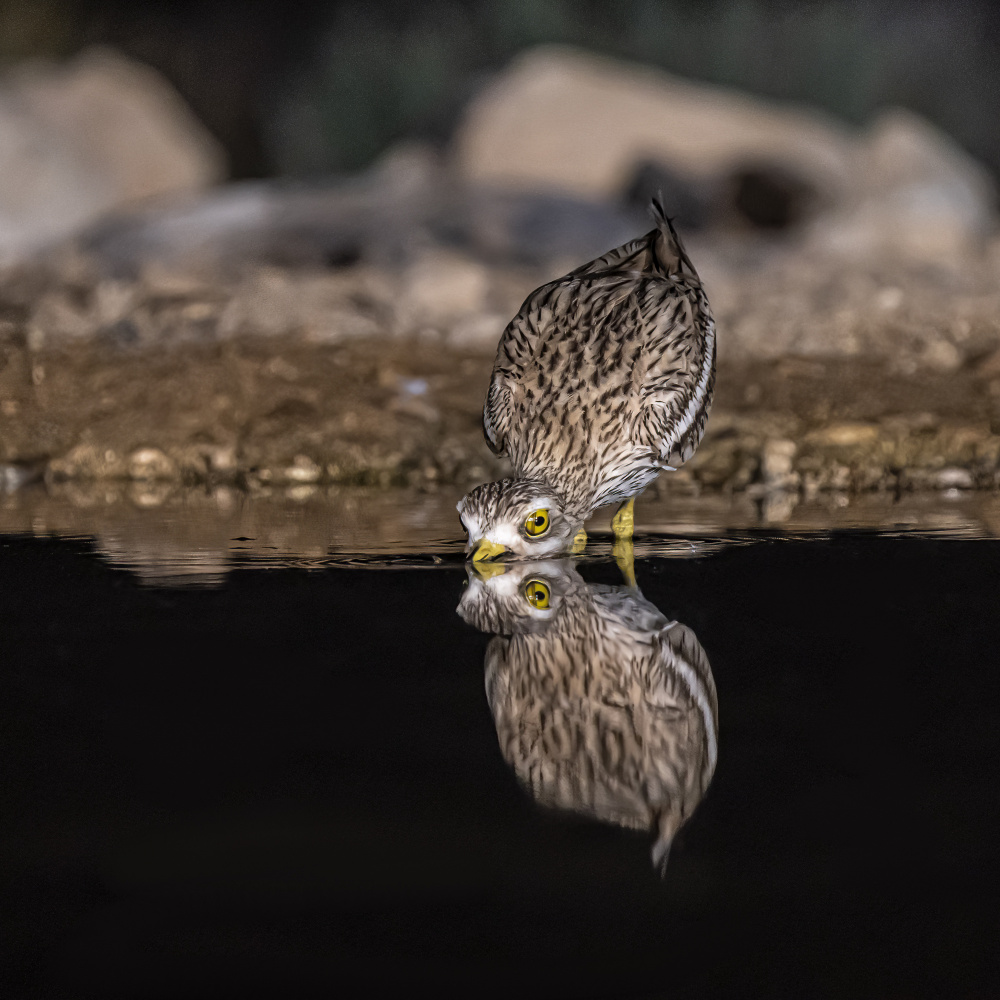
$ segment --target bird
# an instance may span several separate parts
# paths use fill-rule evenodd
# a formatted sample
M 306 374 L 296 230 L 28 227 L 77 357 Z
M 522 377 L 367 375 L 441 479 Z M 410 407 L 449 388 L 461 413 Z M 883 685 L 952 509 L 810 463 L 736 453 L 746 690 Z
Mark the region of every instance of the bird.
M 632 543 L 635 498 L 664 470 L 674 470 L 691 457 L 703 436 L 713 396 L 716 370 L 716 330 L 709 303 L 700 279 L 673 224 L 657 198 L 651 208 L 655 227 L 644 236 L 624 244 L 531 292 L 501 336 L 483 411 L 483 431 L 493 453 L 509 458 L 514 476 L 475 487 L 457 505 L 468 540 L 465 552 L 476 562 L 500 557 L 538 559 L 583 549 L 587 538 L 582 526 L 597 507 L 616 502 L 621 504 L 611 523 L 617 543 Z
M 502 755 L 534 799 L 544 806 L 577 812 L 605 822 L 653 832 L 652 863 L 663 874 L 675 835 L 699 805 L 713 777 L 718 755 L 718 700 L 709 660 L 692 629 L 665 616 L 634 587 L 586 584 L 569 558 L 473 565 L 457 613 L 480 631 L 495 633 L 485 654 L 485 685 Z

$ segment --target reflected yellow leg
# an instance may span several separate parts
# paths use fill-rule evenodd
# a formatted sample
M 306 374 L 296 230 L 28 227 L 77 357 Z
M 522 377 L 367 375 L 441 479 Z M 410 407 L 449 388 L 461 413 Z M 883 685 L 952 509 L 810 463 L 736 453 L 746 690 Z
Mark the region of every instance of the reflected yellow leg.
M 613 555 L 627 586 L 633 587 L 637 585 L 634 569 L 634 551 L 632 538 L 634 527 L 634 497 L 623 503 L 614 517 L 611 524 L 615 539 L 613 547 Z
M 587 542 L 587 535 L 584 529 L 581 528 L 575 535 L 571 549 L 571 554 L 580 554 L 584 552 Z
M 634 550 L 631 538 L 617 538 L 613 547 L 613 555 L 627 586 L 632 587 L 637 586 L 634 568 Z

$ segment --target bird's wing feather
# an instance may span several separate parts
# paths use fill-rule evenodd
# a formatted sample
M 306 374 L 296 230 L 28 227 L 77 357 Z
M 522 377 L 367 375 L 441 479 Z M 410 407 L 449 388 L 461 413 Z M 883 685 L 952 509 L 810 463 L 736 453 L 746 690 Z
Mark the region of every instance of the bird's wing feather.
M 553 328 L 572 329 L 580 323 L 593 322 L 596 307 L 605 318 L 642 287 L 649 287 L 656 319 L 643 312 L 641 324 L 649 326 L 644 381 L 637 388 L 643 400 L 633 428 L 635 441 L 665 459 L 678 438 L 690 438 L 689 425 L 700 433 L 700 408 L 711 395 L 711 385 L 698 387 L 705 364 L 714 372 L 714 343 L 709 349 L 700 343 L 714 328 L 699 278 L 672 224 L 657 202 L 653 204 L 656 228 L 643 237 L 620 246 L 530 294 L 501 337 L 484 409 L 483 424 L 486 440 L 495 454 L 510 454 L 508 437 L 517 394 L 524 386 L 525 377 L 537 370 L 541 356 L 538 349 Z M 697 412 L 690 420 L 684 407 L 693 395 Z M 701 327 L 697 338 L 690 337 L 691 324 Z M 702 357 L 706 350 L 712 355 L 706 362 Z
M 659 302 L 647 347 L 647 364 L 642 391 L 642 404 L 636 420 L 635 435 L 637 441 L 659 455 L 664 464 L 676 467 L 688 459 L 702 436 L 714 390 L 715 368 L 715 325 L 700 279 L 676 231 L 657 200 L 653 204 L 657 229 L 647 236 L 649 252 L 655 259 L 652 269 L 665 273 L 672 288 Z
M 511 383 L 505 372 L 495 368 L 488 391 L 483 413 L 483 429 L 486 440 L 493 453 L 501 457 L 506 451 L 506 441 L 511 415 L 512 393 Z
M 651 338 L 647 348 L 648 362 L 641 391 L 641 401 L 634 428 L 634 439 L 657 454 L 665 464 L 676 467 L 688 459 L 702 436 L 714 390 L 715 370 L 715 326 L 701 287 L 679 282 L 676 293 L 663 301 L 663 311 L 655 338 Z
M 539 332 L 551 324 L 556 313 L 567 309 L 569 297 L 558 293 L 568 279 L 562 278 L 539 287 L 528 296 L 501 336 L 483 413 L 484 434 L 491 449 L 498 455 L 509 453 L 507 437 L 509 431 L 514 403 L 514 391 L 528 371 L 535 367 L 534 348 Z

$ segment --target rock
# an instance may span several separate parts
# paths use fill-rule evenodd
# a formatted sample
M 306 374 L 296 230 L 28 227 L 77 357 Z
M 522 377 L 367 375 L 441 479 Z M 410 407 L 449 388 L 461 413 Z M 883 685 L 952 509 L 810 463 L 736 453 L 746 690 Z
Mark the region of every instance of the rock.
M 933 486 L 938 489 L 972 489 L 974 485 L 973 477 L 967 469 L 955 467 L 948 467 L 938 471 L 933 477 Z
M 13 493 L 25 486 L 37 481 L 42 477 L 42 470 L 36 465 L 8 463 L 0 463 L 0 494 L 7 493 Z
M 644 160 L 634 165 L 632 174 L 623 187 L 622 194 L 624 203 L 638 214 L 647 212 L 652 198 L 659 197 L 668 206 L 675 224 L 680 230 L 685 232 L 707 226 L 711 220 L 713 204 L 717 197 L 716 185 L 709 180 L 682 176 L 661 162 L 654 160 Z
M 510 262 L 536 266 L 558 261 L 571 266 L 599 255 L 644 231 L 649 223 L 649 200 L 621 208 L 606 202 L 550 191 L 509 190 L 492 186 L 467 183 L 442 192 L 427 220 L 427 232 L 439 243 L 474 254 L 490 263 Z
M 864 135 L 857 157 L 853 198 L 817 232 L 817 238 L 825 245 L 848 255 L 878 256 L 894 254 L 946 265 L 981 244 L 995 225 L 996 188 L 987 170 L 931 123 L 904 108 L 891 108 L 880 115 Z
M 482 313 L 486 306 L 489 289 L 489 277 L 485 268 L 477 262 L 452 254 L 436 252 L 422 255 L 403 275 L 399 307 L 396 312 L 403 327 L 416 330 L 422 327 L 448 328 L 458 321 Z
M 290 482 L 302 484 L 314 484 L 319 481 L 323 473 L 322 467 L 305 455 L 296 455 L 291 464 L 283 470 L 285 479 Z
M 56 481 L 77 479 L 84 480 L 93 480 L 121 478 L 126 474 L 127 464 L 115 450 L 84 442 L 77 445 L 64 455 L 50 460 L 47 471 L 48 478 Z
M 9 74 L 0 86 L 0 262 L 15 260 L 71 233 L 108 211 L 155 196 L 200 190 L 221 179 L 226 171 L 221 147 L 204 129 L 169 84 L 153 70 L 107 49 L 90 49 L 66 64 L 31 63 Z
M 459 173 L 469 181 L 525 188 L 550 188 L 596 199 L 615 197 L 633 182 L 636 166 L 653 161 L 683 178 L 721 178 L 750 164 L 780 163 L 820 191 L 840 195 L 849 186 L 855 143 L 848 132 L 811 114 L 721 88 L 686 81 L 657 70 L 615 61 L 569 48 L 545 46 L 525 53 L 470 103 L 456 135 L 454 154 Z
M 386 332 L 391 316 L 392 289 L 383 275 L 372 270 L 352 274 L 299 272 L 272 268 L 258 268 L 251 272 L 238 284 L 220 316 L 217 333 L 224 338 L 240 335 L 276 335 L 294 332 L 315 343 L 327 343 Z
M 793 470 L 793 462 L 797 449 L 796 442 L 786 439 L 770 439 L 765 443 L 761 457 L 761 472 L 764 483 L 771 489 L 787 489 L 796 487 L 799 482 L 799 475 Z
M 158 480 L 170 480 L 176 478 L 177 470 L 174 463 L 164 452 L 157 448 L 145 447 L 136 450 L 129 455 L 128 462 L 128 477 L 133 480 L 147 481 Z
M 83 253 L 107 277 L 133 279 L 154 269 L 182 280 L 267 266 L 285 268 L 338 269 L 360 264 L 389 269 L 407 268 L 428 251 L 463 255 L 490 264 L 547 265 L 554 260 L 578 263 L 634 236 L 648 221 L 647 204 L 638 213 L 579 197 L 537 192 L 513 192 L 460 183 L 444 169 L 425 179 L 423 188 L 401 194 L 391 172 L 376 166 L 364 174 L 336 182 L 293 185 L 278 181 L 236 183 L 193 197 L 143 206 L 102 219 L 79 237 Z
M 879 431 L 877 425 L 862 423 L 835 423 L 810 433 L 806 439 L 811 443 L 821 446 L 845 448 L 850 447 L 866 446 L 876 441 L 879 435 Z

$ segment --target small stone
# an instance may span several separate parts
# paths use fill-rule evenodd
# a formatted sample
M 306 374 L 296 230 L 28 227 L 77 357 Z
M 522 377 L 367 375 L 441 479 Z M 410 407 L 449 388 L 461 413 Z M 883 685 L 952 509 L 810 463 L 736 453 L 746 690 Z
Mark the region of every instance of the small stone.
M 166 482 L 145 481 L 131 483 L 128 488 L 128 499 L 135 505 L 145 509 L 159 507 L 168 499 L 172 488 L 170 484 Z
M 107 479 L 120 478 L 127 474 L 127 466 L 112 449 L 101 450 L 89 443 L 82 443 L 77 445 L 64 455 L 54 458 L 49 462 L 47 471 L 48 477 L 56 481 L 71 479 Z
M 761 461 L 761 470 L 764 481 L 767 485 L 777 488 L 786 488 L 797 485 L 799 477 L 793 470 L 793 460 L 797 450 L 797 445 L 793 441 L 786 439 L 770 439 L 764 445 Z
M 299 484 L 285 488 L 285 496 L 294 502 L 303 502 L 312 498 L 318 494 L 318 489 L 315 485 L 306 483 Z
M 311 484 L 318 482 L 322 474 L 322 468 L 306 455 L 298 455 L 294 459 L 292 464 L 284 469 L 284 474 L 287 479 L 293 482 Z
M 227 446 L 217 446 L 207 449 L 206 455 L 210 471 L 221 474 L 230 474 L 235 472 L 237 468 L 237 458 L 234 448 Z
M 881 288 L 877 296 L 877 303 L 879 308 L 884 311 L 893 311 L 899 308 L 903 301 L 904 295 L 902 289 L 894 286 Z
M 39 478 L 39 472 L 37 468 L 9 463 L 0 463 L 0 492 L 12 493 Z
M 872 443 L 878 438 L 878 429 L 874 424 L 844 422 L 830 425 L 813 432 L 807 436 L 810 442 L 820 445 L 840 447 L 850 447 Z
M 937 339 L 928 344 L 922 354 L 921 359 L 927 367 L 940 372 L 953 372 L 960 368 L 963 362 L 963 355 L 956 346 L 949 341 L 942 339 Z
M 131 453 L 128 460 L 128 475 L 130 479 L 143 481 L 168 480 L 176 478 L 177 470 L 173 461 L 160 449 L 149 447 L 138 449 Z
M 958 467 L 947 467 L 934 474 L 932 481 L 935 488 L 944 490 L 955 489 L 972 489 L 974 485 L 973 477 L 968 470 Z

